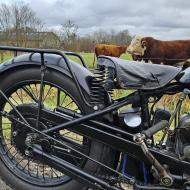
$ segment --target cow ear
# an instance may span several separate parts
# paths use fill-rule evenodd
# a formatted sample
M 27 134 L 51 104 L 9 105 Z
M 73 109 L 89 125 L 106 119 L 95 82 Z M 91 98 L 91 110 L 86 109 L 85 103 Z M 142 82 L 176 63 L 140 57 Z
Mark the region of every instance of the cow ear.
M 143 48 L 147 46 L 147 42 L 144 40 L 142 40 L 141 44 Z

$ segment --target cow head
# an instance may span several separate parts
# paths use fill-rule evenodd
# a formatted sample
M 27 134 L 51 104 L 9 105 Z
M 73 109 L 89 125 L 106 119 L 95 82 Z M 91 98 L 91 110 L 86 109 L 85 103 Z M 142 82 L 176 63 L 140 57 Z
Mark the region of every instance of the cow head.
M 144 37 L 139 36 L 135 36 L 132 40 L 130 45 L 128 46 L 127 51 L 129 53 L 136 56 L 143 56 L 147 47 L 147 43 L 146 42 L 143 38 Z

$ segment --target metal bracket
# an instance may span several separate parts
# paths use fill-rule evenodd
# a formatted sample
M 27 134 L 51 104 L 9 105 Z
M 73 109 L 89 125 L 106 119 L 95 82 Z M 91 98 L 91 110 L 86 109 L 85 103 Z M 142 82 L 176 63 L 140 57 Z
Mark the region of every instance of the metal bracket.
M 171 186 L 173 183 L 173 179 L 166 170 L 160 163 L 152 154 L 148 149 L 148 148 L 145 143 L 146 136 L 143 134 L 139 133 L 134 136 L 134 141 L 141 146 L 141 148 L 145 155 L 149 161 L 156 169 L 160 177 L 160 181 L 162 185 L 167 186 Z

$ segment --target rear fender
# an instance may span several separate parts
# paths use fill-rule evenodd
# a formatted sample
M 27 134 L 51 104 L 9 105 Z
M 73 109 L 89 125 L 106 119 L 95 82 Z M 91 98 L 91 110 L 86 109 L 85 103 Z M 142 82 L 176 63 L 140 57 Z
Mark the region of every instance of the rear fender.
M 7 61 L 2 64 L 0 64 L 0 75 L 6 73 L 4 72 L 12 71 L 15 69 L 26 67 L 29 68 L 33 66 L 37 66 L 40 70 L 41 61 L 41 57 L 39 53 L 31 53 L 27 54 L 24 54 Z M 71 64 L 71 68 L 74 73 L 75 74 L 78 81 L 83 90 L 89 95 L 90 95 L 90 82 L 93 76 L 93 75 L 89 70 L 77 63 L 73 61 L 69 60 Z M 57 71 L 71 78 L 72 80 L 72 77 L 64 60 L 61 56 L 53 54 L 44 54 L 44 58 L 46 67 Z

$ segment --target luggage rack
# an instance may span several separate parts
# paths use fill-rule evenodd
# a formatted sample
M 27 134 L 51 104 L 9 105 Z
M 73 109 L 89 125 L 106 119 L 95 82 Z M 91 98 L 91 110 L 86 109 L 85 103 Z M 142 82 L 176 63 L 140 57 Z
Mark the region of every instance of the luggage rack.
M 59 50 L 53 49 L 44 49 L 32 48 L 28 48 L 9 46 L 0 46 L 0 51 L 10 51 L 14 52 L 14 54 L 15 58 L 18 54 L 18 52 L 33 53 L 39 53 L 41 58 L 41 84 L 40 93 L 41 95 L 43 90 L 44 76 L 44 72 L 46 67 L 45 65 L 44 54 L 51 54 L 60 55 L 64 60 L 75 84 L 84 102 L 87 106 L 92 107 L 92 105 L 88 103 L 80 86 L 76 76 L 74 72 L 72 71 L 71 67 L 71 63 L 67 57 L 68 56 L 73 56 L 78 58 L 82 64 L 82 66 L 88 69 L 87 65 L 84 60 L 82 56 L 80 54 L 73 52 L 64 52 Z

